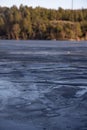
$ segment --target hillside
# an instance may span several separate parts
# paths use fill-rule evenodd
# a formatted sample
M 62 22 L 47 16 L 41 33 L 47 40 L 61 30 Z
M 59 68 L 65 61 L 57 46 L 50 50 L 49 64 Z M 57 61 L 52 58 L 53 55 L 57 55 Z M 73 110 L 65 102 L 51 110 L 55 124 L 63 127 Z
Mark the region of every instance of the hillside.
M 34 8 L 26 6 L 20 5 L 19 9 L 18 7 L 14 6 L 10 8 L 4 7 L 0 7 L 0 39 L 38 39 L 42 39 L 46 40 L 50 39 L 54 40 L 74 40 L 72 39 L 79 40 L 87 40 L 87 9 L 75 10 L 65 10 L 61 8 L 60 8 L 57 10 L 49 9 L 38 7 Z

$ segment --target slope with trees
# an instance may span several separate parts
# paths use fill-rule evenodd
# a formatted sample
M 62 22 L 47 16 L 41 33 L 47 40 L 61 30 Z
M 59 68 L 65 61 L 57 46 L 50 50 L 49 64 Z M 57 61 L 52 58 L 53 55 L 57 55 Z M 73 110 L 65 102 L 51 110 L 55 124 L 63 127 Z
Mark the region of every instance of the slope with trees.
M 31 7 L 20 5 L 19 9 L 15 6 L 11 7 L 12 8 L 4 7 L 0 7 L 0 39 L 47 39 L 66 40 L 74 39 L 79 40 L 87 40 L 87 9 L 75 10 L 68 10 L 70 9 L 65 10 L 61 8 L 58 8 L 58 10 L 42 8 L 40 7 L 33 8 Z

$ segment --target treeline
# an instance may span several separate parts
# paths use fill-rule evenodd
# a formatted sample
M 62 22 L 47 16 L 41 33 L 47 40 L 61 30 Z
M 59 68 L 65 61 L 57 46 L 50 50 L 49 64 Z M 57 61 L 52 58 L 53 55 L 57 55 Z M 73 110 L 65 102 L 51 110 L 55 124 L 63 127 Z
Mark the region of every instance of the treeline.
M 51 39 L 62 40 L 75 39 L 87 40 L 87 9 L 75 10 L 65 10 L 61 8 L 58 8 L 58 10 L 50 9 L 43 8 L 39 7 L 34 8 L 26 6 L 20 5 L 19 9 L 15 6 L 14 6 L 10 8 L 6 7 L 0 7 L 0 39 Z

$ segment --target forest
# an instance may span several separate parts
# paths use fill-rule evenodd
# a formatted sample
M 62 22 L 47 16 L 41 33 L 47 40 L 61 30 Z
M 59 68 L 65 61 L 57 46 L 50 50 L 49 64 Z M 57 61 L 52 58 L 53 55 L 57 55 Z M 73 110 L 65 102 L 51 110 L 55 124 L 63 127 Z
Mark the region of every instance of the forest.
M 34 7 L 36 8 L 20 5 L 19 9 L 16 5 L 13 6 L 9 8 L 7 7 L 0 7 L 0 39 L 14 39 L 19 40 L 17 39 L 24 40 L 63 40 L 87 40 L 87 9 L 77 9 L 79 10 L 64 9 L 60 7 L 57 9 L 48 9 L 40 7 Z

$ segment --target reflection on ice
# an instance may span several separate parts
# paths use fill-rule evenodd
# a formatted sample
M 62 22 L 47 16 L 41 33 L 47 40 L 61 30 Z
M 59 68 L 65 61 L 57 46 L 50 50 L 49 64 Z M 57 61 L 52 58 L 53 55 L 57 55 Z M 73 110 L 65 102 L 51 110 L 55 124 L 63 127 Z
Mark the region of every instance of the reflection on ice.
M 30 102 L 37 100 L 39 97 L 39 92 L 36 86 L 37 85 L 31 85 L 32 89 L 30 91 L 26 90 L 28 91 L 25 90 L 24 92 L 21 92 L 21 97 L 28 100 Z M 29 88 L 30 88 L 30 87 L 29 86 Z
M 2 105 L 1 105 L 0 109 L 1 109 L 5 108 L 8 103 L 8 100 L 15 97 L 18 97 L 20 93 L 10 81 L 0 80 L 0 101 Z
M 10 81 L 0 80 L 0 96 L 4 99 L 5 98 L 9 98 L 10 96 L 10 98 L 15 96 L 15 97 L 19 95 L 19 92 L 15 87 Z
M 19 99 L 21 104 L 22 100 L 20 99 L 27 100 L 28 100 L 29 104 L 30 103 L 38 99 L 39 97 L 39 91 L 37 89 L 36 85 L 30 84 L 32 85 L 28 87 L 28 90 L 26 90 L 26 87 L 25 89 L 23 85 L 23 89 L 18 89 L 20 88 L 20 84 L 16 84 L 9 81 L 1 80 L 0 81 L 0 102 L 2 103 L 2 107 L 6 107 L 4 106 L 10 103 L 8 102 L 10 98 L 11 103 L 12 102 L 15 100 L 12 100 L 16 98 L 17 101 Z

